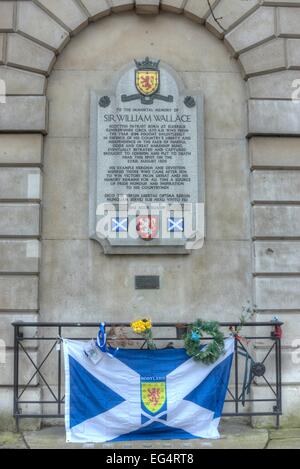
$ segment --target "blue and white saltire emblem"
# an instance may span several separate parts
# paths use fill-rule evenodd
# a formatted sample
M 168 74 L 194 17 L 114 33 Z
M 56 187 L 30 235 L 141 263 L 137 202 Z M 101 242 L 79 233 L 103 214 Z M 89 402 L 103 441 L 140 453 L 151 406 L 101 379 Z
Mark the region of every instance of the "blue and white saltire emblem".
M 70 340 L 64 340 L 65 371 L 66 384 L 65 415 L 67 441 L 78 443 L 100 443 L 108 441 L 118 441 L 164 439 L 219 438 L 218 427 L 228 386 L 234 349 L 234 338 L 228 338 L 225 342 L 225 354 L 212 365 L 204 365 L 187 356 L 185 349 L 141 350 L 119 349 L 115 356 L 104 353 L 100 362 L 95 366 L 84 353 L 86 342 Z
M 168 218 L 168 231 L 171 232 L 183 232 L 184 230 L 184 218 L 177 218 L 171 217 L 173 218 Z
M 128 230 L 128 218 L 126 217 L 114 217 L 116 218 L 112 218 L 112 231 L 115 232 L 127 232 Z

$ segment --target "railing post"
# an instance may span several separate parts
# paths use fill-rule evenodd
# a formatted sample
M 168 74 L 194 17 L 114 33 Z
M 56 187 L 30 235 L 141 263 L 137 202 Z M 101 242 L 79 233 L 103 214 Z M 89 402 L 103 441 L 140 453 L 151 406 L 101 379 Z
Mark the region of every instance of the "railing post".
M 239 411 L 239 398 L 238 379 L 238 342 L 236 337 L 234 338 L 235 342 L 235 411 L 237 415 Z
M 14 325 L 14 373 L 13 394 L 14 392 L 13 414 L 15 418 L 17 432 L 19 432 L 19 407 L 18 403 L 19 387 L 19 325 Z
M 281 337 L 277 337 L 276 339 L 277 345 L 277 352 L 278 370 L 278 374 L 277 378 L 278 382 L 278 388 L 277 407 L 278 413 L 276 423 L 277 429 L 281 428 L 280 427 L 280 417 L 282 410 L 282 379 L 281 358 Z
M 61 415 L 61 333 L 62 329 L 60 325 L 58 328 L 59 345 L 58 354 L 58 414 Z

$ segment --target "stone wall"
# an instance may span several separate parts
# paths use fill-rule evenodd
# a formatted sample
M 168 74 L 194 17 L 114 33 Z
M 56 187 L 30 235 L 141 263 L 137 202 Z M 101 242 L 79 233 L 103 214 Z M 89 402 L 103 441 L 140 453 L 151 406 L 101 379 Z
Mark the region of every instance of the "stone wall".
M 197 315 L 216 317 L 222 307 L 223 313 L 218 319 L 237 319 L 241 305 L 250 297 L 258 309 L 258 319 L 268 319 L 278 314 L 285 322 L 284 381 L 285 422 L 299 426 L 299 375 L 291 359 L 300 311 L 299 282 L 299 214 L 300 190 L 298 176 L 300 165 L 300 103 L 291 99 L 300 76 L 300 0 L 249 1 L 231 0 L 210 1 L 215 13 L 209 9 L 207 0 L 100 0 L 38 0 L 32 1 L 0 1 L 0 79 L 6 82 L 7 91 L 6 104 L 0 104 L 0 303 L 1 335 L 7 339 L 8 363 L 12 363 L 12 340 L 10 322 L 16 318 L 25 320 L 43 318 L 51 320 L 68 319 L 76 312 L 78 319 L 95 319 L 101 306 L 105 320 L 117 312 L 118 318 L 127 319 L 146 303 L 158 316 L 172 314 L 173 319 L 191 319 Z M 107 259 L 101 252 L 100 247 L 87 238 L 88 89 L 105 84 L 113 72 L 136 56 L 150 55 L 158 56 L 178 70 L 187 85 L 201 87 L 206 97 L 207 241 L 204 249 L 188 258 Z M 132 285 L 134 273 L 161 273 L 165 283 L 158 296 L 137 296 Z M 0 400 L 1 408 L 9 412 L 11 403 L 12 368 L 10 364 L 1 375 Z M 42 174 L 44 174 L 43 225 L 41 217 Z M 246 135 L 250 140 L 250 164 L 247 159 Z M 79 34 L 88 24 L 110 15 Z M 56 63 L 57 57 L 72 38 L 71 42 Z M 119 287 L 117 291 L 111 291 L 116 282 Z

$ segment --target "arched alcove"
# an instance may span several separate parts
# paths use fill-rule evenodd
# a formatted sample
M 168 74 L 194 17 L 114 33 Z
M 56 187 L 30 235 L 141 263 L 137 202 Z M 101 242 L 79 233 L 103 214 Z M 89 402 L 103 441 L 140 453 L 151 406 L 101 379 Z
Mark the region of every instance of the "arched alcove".
M 223 44 L 203 27 L 184 18 L 166 12 L 152 19 L 125 13 L 105 18 L 99 23 L 93 24 L 76 36 L 60 55 L 49 79 L 47 94 L 49 101 L 49 131 L 45 140 L 42 248 L 43 252 L 41 276 L 41 319 L 46 320 L 58 320 L 63 316 L 65 320 L 128 320 L 143 313 L 151 314 L 153 320 L 192 320 L 199 316 L 221 320 L 238 319 L 242 305 L 251 299 L 251 284 L 249 167 L 246 134 L 246 91 L 237 62 L 230 55 Z M 205 98 L 205 124 L 207 216 L 207 237 L 204 247 L 188 256 L 119 256 L 112 258 L 104 255 L 100 246 L 88 237 L 88 191 L 90 90 L 108 88 L 114 74 L 133 59 L 148 56 L 163 60 L 177 71 L 188 88 L 202 90 Z M 133 278 L 139 274 L 153 274 L 161 276 L 161 288 L 157 291 L 135 291 Z

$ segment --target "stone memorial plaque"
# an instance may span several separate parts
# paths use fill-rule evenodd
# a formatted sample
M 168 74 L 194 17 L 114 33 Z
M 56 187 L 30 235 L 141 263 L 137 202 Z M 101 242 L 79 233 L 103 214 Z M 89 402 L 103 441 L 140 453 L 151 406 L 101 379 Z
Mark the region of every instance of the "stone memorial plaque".
M 158 61 L 147 58 L 135 61 L 120 72 L 112 85 L 112 90 L 93 91 L 91 97 L 91 156 L 90 179 L 90 236 L 101 243 L 107 254 L 137 253 L 146 254 L 171 253 L 188 253 L 204 242 L 204 176 L 203 97 L 200 92 L 187 92 L 178 76 L 169 66 Z

